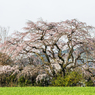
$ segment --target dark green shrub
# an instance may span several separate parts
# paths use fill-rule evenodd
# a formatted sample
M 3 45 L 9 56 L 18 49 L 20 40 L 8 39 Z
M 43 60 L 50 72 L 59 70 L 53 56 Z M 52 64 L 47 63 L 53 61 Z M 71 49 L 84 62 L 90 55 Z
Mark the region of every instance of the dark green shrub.
M 9 86 L 14 86 L 14 83 L 17 87 L 17 80 L 15 75 L 11 75 L 8 77 L 6 77 L 6 85 Z
M 51 85 L 56 86 L 65 86 L 64 82 L 65 82 L 63 77 L 60 75 L 56 78 L 53 78 L 52 83 L 51 81 Z
M 65 79 L 65 86 L 76 86 L 79 82 L 83 80 L 83 79 L 82 75 L 77 72 L 74 71 L 70 72 L 67 76 L 66 74 L 64 81 Z
M 52 85 L 55 86 L 77 86 L 78 83 L 83 80 L 83 79 L 82 75 L 77 72 L 73 71 L 69 72 L 71 73 L 66 74 L 66 76 L 64 78 L 60 75 L 57 76 L 57 78 L 52 80 Z
M 25 86 L 27 86 L 31 85 L 32 87 L 32 85 L 31 81 L 26 79 L 25 82 Z
M 88 86 L 93 86 L 94 84 L 92 80 L 91 79 L 90 77 L 89 80 L 85 83 L 87 87 Z
M 17 86 L 17 80 L 16 75 L 11 75 L 3 74 L 1 75 L 0 76 L 0 86 L 15 86 L 13 85 Z
M 19 86 L 25 86 L 25 78 L 23 76 L 19 78 L 18 81 Z
M 19 86 L 32 86 L 32 85 L 31 81 L 26 79 L 22 76 L 22 77 L 19 78 L 18 82 Z
M 6 77 L 6 82 L 8 82 L 8 83 L 12 81 L 12 82 L 16 82 L 16 76 L 15 75 L 11 75 L 8 77 Z

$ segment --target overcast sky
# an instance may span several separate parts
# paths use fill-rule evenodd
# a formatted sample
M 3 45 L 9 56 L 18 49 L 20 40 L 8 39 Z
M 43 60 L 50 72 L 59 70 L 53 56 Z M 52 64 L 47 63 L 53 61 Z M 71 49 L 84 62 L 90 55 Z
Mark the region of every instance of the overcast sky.
M 95 0 L 0 0 L 0 26 L 5 27 L 10 27 L 10 34 L 14 32 L 15 30 L 22 31 L 22 28 L 27 25 L 25 23 L 29 20 L 36 22 L 39 18 L 41 18 L 45 21 L 51 22 L 51 21 L 55 22 L 59 21 L 63 21 L 69 19 L 69 20 L 72 19 L 76 18 L 77 19 L 80 21 L 85 22 L 89 25 L 91 25 L 95 26 Z

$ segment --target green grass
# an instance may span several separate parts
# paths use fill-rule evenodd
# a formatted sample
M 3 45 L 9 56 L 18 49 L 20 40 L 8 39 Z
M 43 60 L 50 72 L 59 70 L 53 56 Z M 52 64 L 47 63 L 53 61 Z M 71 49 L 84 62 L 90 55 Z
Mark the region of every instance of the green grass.
M 0 90 L 0 95 L 95 95 L 95 88 L 93 87 L 1 87 Z

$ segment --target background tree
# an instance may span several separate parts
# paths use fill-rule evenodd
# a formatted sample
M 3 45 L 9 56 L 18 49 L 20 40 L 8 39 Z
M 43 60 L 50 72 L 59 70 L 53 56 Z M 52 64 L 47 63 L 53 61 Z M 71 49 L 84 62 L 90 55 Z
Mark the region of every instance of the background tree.
M 88 39 L 91 39 L 91 33 L 94 29 L 94 27 L 86 25 L 86 23 L 81 22 L 75 19 L 71 20 L 68 20 L 60 22 L 52 22 L 50 23 L 42 21 L 38 21 L 35 23 L 31 21 L 28 21 L 27 24 L 28 26 L 23 29 L 27 30 L 27 31 L 23 33 L 19 32 L 14 33 L 11 38 L 4 43 L 2 47 L 6 47 L 2 49 L 2 52 L 7 52 L 7 53 L 12 55 L 12 58 L 18 59 L 21 57 L 26 57 L 26 58 L 34 54 L 40 58 L 43 64 L 39 66 L 43 66 L 46 71 L 46 66 L 52 72 L 54 71 L 52 65 L 55 63 L 60 65 L 63 78 L 66 74 L 66 71 L 72 70 L 77 67 L 83 68 L 86 69 L 82 66 L 86 65 L 88 67 L 87 69 L 90 73 L 88 61 L 89 62 L 94 60 L 90 60 L 92 56 L 90 51 L 92 46 L 90 44 L 91 40 Z M 89 43 L 88 42 L 88 41 L 89 40 Z
M 6 41 L 8 36 L 9 28 L 8 26 L 8 28 L 2 27 L 0 25 L 0 43 L 4 43 L 4 41 Z

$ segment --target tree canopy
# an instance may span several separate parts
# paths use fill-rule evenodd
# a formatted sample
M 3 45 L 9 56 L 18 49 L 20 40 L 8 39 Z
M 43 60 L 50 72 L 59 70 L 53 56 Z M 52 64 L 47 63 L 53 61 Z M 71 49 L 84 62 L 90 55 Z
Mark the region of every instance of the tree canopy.
M 62 74 L 64 77 L 67 70 L 71 70 L 77 67 L 85 68 L 83 67 L 86 66 L 88 71 L 89 71 L 89 62 L 94 62 L 94 54 L 93 56 L 94 48 L 95 44 L 94 46 L 95 39 L 91 37 L 91 32 L 93 32 L 95 28 L 91 26 L 89 26 L 85 23 L 79 21 L 75 19 L 71 20 L 69 20 L 58 22 L 53 22 L 49 23 L 44 21 L 38 21 L 35 23 L 31 21 L 28 21 L 27 23 L 27 27 L 24 27 L 25 31 L 26 32 L 18 32 L 14 33 L 2 46 L 2 52 L 5 52 L 11 56 L 12 56 L 12 58 L 17 60 L 22 57 L 28 58 L 34 55 L 38 56 L 39 60 L 40 58 L 43 64 L 41 65 L 45 67 L 47 66 L 49 67 L 52 72 L 53 72 L 53 69 L 52 64 L 54 64 L 55 63 L 60 65 L 62 73 Z

